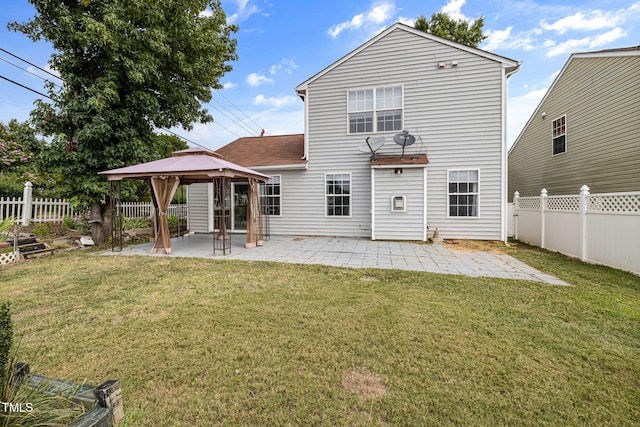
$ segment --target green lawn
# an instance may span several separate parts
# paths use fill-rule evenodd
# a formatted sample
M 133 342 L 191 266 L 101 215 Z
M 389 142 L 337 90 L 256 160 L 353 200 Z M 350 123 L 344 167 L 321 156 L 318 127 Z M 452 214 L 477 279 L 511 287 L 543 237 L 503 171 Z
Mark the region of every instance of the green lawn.
M 588 265 L 554 254 L 522 246 L 505 249 L 508 253 L 573 285 L 566 288 L 531 282 L 373 269 L 361 270 L 315 266 L 176 258 L 94 256 L 82 251 L 41 258 L 0 269 L 0 300 L 11 300 L 16 332 L 21 336 L 20 354 L 39 374 L 97 384 L 112 377 L 122 380 L 127 426 L 200 425 L 548 425 L 633 425 L 640 421 L 640 278 L 608 268 Z

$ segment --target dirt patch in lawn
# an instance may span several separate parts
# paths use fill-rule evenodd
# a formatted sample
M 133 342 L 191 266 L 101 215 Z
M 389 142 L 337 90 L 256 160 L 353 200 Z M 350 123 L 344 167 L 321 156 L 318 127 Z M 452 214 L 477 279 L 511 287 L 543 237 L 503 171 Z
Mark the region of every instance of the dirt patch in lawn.
M 378 398 L 386 394 L 387 390 L 384 379 L 364 368 L 355 368 L 343 374 L 342 384 L 345 389 L 363 399 L 374 398 Z
M 498 241 L 489 241 L 469 240 L 463 239 L 459 240 L 451 239 L 444 239 L 444 245 L 448 248 L 455 251 L 474 252 L 484 251 L 488 251 L 496 253 L 505 253 L 501 248 L 505 243 Z

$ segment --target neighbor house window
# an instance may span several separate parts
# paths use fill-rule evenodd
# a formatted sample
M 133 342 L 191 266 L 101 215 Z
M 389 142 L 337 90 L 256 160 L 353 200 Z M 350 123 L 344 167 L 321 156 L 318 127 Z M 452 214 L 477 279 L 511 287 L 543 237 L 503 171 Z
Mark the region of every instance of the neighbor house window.
M 281 176 L 277 175 L 270 178 L 268 182 L 260 185 L 260 192 L 262 209 L 264 214 L 275 216 L 281 215 Z
M 561 154 L 566 152 L 566 116 L 562 116 L 552 122 L 552 147 L 553 155 Z
M 341 174 L 325 174 L 326 216 L 350 216 L 351 196 L 351 176 L 348 172 Z
M 395 86 L 372 89 L 365 89 L 348 91 L 348 99 L 349 133 L 366 133 L 392 131 L 402 130 L 403 92 L 401 86 Z
M 448 193 L 449 217 L 478 217 L 479 182 L 479 170 L 456 170 L 448 172 Z

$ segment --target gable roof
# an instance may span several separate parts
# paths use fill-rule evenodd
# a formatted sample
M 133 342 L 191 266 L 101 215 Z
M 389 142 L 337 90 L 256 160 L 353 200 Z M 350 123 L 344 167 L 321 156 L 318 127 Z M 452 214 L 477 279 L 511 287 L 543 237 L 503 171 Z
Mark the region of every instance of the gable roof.
M 290 135 L 249 137 L 241 137 L 215 151 L 226 160 L 246 167 L 266 169 L 267 168 L 304 168 L 307 162 L 303 159 L 304 153 L 304 134 L 294 134 Z
M 574 53 L 572 54 L 556 77 L 544 96 L 541 100 L 525 125 L 521 130 L 513 145 L 509 150 L 508 155 L 513 151 L 520 140 L 524 132 L 534 118 L 538 115 L 539 111 L 557 84 L 563 76 L 571 63 L 574 59 L 595 58 L 601 58 L 621 56 L 640 56 L 640 46 L 631 46 L 633 47 L 617 48 L 590 52 Z
M 362 45 L 341 58 L 302 83 L 295 88 L 296 92 L 300 95 L 304 94 L 309 84 L 316 80 L 340 65 L 390 33 L 397 30 L 405 31 L 427 39 L 489 59 L 498 62 L 502 63 L 504 68 L 510 73 L 517 71 L 520 66 L 520 62 L 499 55 L 448 40 L 420 30 L 402 23 L 397 22 L 392 25 Z

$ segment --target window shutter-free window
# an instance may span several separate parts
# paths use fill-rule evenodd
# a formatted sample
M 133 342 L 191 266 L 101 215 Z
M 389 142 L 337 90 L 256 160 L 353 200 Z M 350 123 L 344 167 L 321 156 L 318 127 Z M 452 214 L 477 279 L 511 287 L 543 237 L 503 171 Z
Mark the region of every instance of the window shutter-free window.
M 350 174 L 346 173 L 344 174 L 326 174 L 325 179 L 326 216 L 350 216 L 351 186 L 351 178 Z
M 557 119 L 552 122 L 552 154 L 554 155 L 561 154 L 566 152 L 566 115 Z
M 349 133 L 370 133 L 374 132 L 395 131 L 402 130 L 403 92 L 402 86 L 392 86 L 373 89 L 365 89 L 353 90 L 348 92 L 348 107 Z
M 449 217 L 478 217 L 479 184 L 479 170 L 456 170 L 448 172 L 448 195 Z

